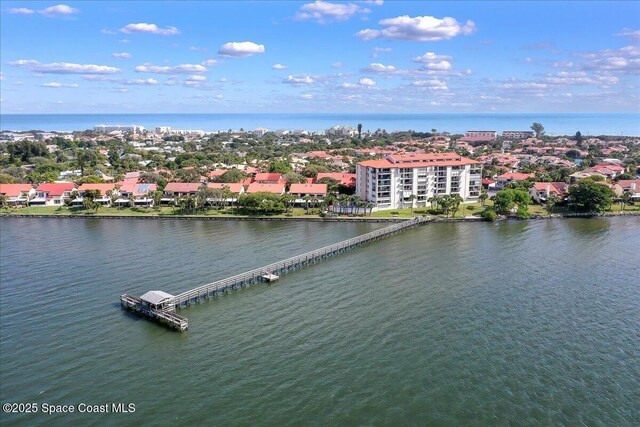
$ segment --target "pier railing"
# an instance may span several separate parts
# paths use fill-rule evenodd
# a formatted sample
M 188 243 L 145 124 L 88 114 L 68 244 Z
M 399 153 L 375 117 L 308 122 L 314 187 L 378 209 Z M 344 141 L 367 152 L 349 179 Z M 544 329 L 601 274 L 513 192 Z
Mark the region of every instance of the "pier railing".
M 255 269 L 220 280 L 203 285 L 175 296 L 173 302 L 177 308 L 189 303 L 193 300 L 197 301 L 203 298 L 208 298 L 221 292 L 261 280 L 262 276 L 266 274 L 278 274 L 304 266 L 343 252 L 373 241 L 378 240 L 419 225 L 427 221 L 427 218 L 419 217 L 406 221 L 333 244 Z

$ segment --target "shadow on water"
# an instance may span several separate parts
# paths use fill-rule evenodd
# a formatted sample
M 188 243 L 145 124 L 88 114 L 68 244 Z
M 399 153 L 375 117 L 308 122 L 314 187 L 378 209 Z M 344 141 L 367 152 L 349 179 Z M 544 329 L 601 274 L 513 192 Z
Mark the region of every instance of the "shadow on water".
M 588 237 L 601 234 L 610 231 L 611 222 L 609 219 L 601 218 L 573 218 L 565 220 L 570 233 L 575 236 L 580 237 Z

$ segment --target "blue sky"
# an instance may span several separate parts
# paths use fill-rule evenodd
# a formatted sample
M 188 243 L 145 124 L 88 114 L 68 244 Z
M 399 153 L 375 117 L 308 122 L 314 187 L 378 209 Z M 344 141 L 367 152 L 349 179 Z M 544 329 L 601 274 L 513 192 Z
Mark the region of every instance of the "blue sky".
M 325 2 L 320 0 L 311 2 L 152 2 L 22 2 L 2 1 L 0 9 L 1 112 L 6 113 L 106 113 L 139 112 L 151 113 L 284 112 L 595 112 L 640 111 L 640 2 L 548 1 L 481 2 L 391 1 Z

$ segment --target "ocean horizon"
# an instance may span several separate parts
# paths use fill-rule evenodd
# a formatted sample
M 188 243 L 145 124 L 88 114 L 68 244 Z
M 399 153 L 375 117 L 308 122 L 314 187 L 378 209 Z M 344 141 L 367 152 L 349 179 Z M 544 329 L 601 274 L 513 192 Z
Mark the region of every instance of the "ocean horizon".
M 578 131 L 585 135 L 640 136 L 640 112 L 612 113 L 418 113 L 412 114 L 354 113 L 169 113 L 85 114 L 0 114 L 0 130 L 11 131 L 41 130 L 46 131 L 63 131 L 86 130 L 98 125 L 139 125 L 151 130 L 157 126 L 168 126 L 178 129 L 195 129 L 209 132 L 245 129 L 250 130 L 260 127 L 271 129 L 321 131 L 335 125 L 349 125 L 355 127 L 359 124 L 363 124 L 363 131 L 384 129 L 389 132 L 408 130 L 428 132 L 435 128 L 438 132 L 463 133 L 467 130 L 494 130 L 500 132 L 507 130 L 528 130 L 533 121 L 542 123 L 548 136 L 573 135 Z

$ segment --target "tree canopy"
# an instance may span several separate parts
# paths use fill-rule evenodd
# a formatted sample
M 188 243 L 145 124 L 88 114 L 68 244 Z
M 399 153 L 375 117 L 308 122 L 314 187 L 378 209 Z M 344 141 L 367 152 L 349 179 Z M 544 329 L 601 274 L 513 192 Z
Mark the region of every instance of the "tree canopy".
M 580 210 L 586 212 L 596 212 L 600 213 L 608 209 L 614 201 L 615 194 L 608 186 L 591 180 L 583 179 L 576 184 L 569 188 L 569 197 L 571 202 Z

